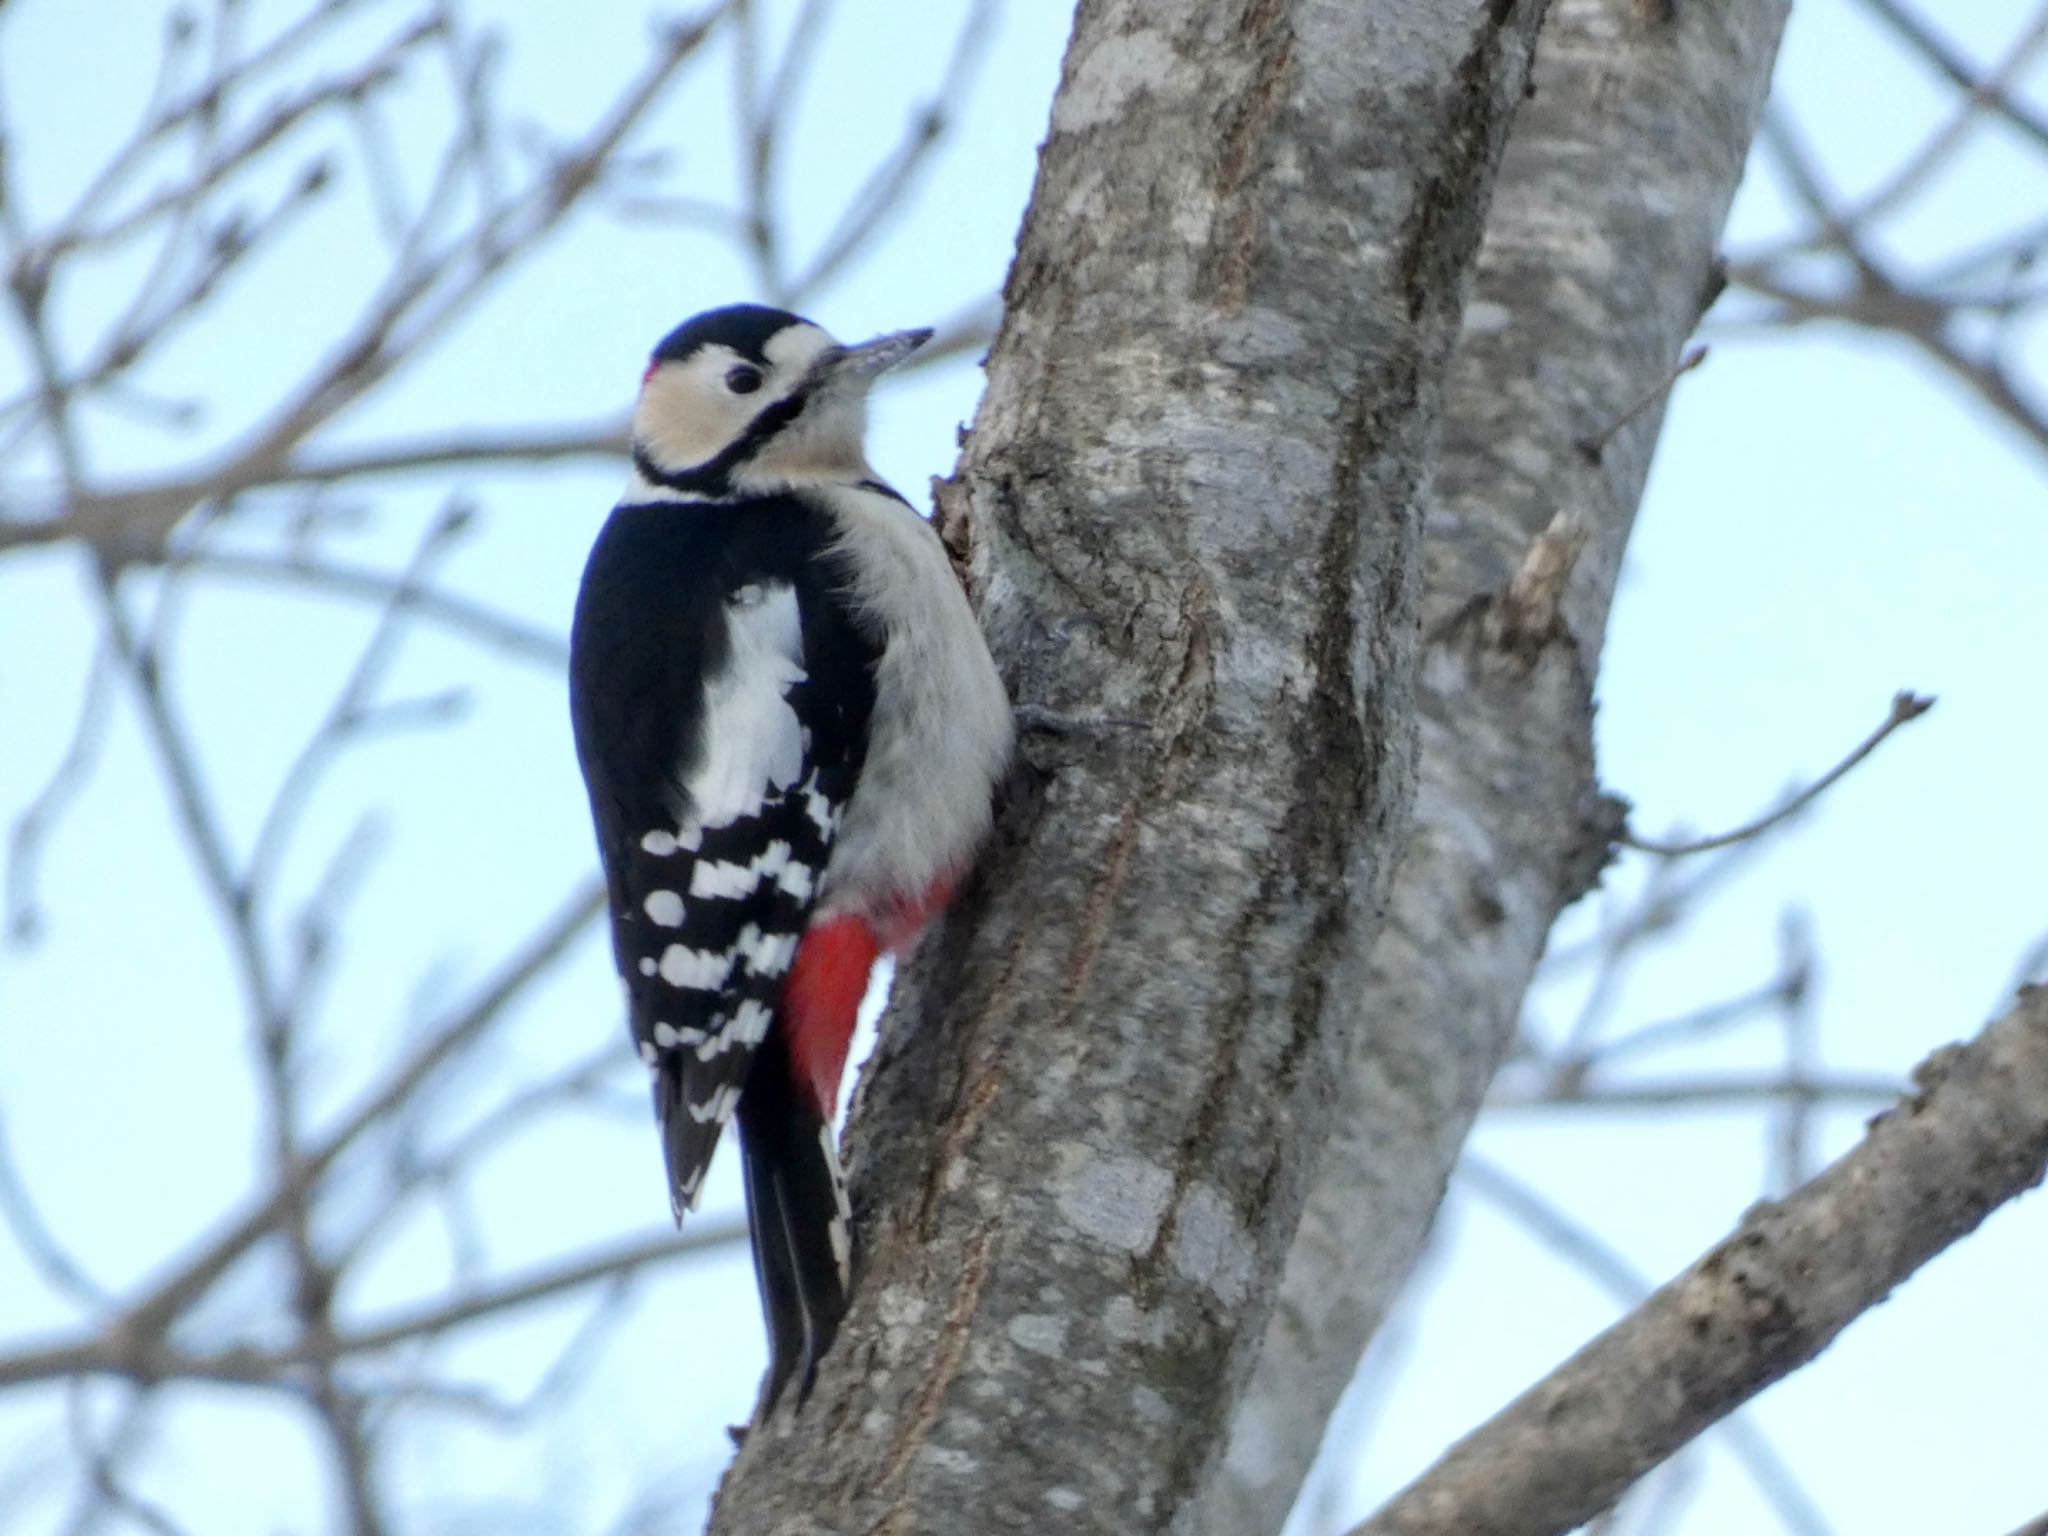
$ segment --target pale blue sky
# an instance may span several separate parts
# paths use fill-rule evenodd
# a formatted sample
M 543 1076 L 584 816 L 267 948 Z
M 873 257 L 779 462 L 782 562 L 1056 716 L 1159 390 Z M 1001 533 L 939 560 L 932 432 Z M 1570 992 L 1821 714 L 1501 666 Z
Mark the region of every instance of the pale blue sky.
M 1787 905 L 1810 912 L 1820 953 L 1820 1054 L 1831 1067 L 1892 1074 L 1983 1021 L 2048 918 L 2048 821 L 2038 790 L 2048 531 L 2039 456 L 1898 345 L 1815 331 L 1726 341 L 1679 386 L 1619 600 L 1600 688 L 1601 772 L 1652 831 L 1736 823 L 1866 733 L 1901 686 L 1941 699 L 1627 983 L 1621 1020 L 1659 1019 L 1765 979 Z M 48 850 L 41 943 L 0 952 L 0 1099 L 9 1139 L 53 1223 L 104 1283 L 131 1286 L 248 1188 L 257 1133 L 236 995 L 124 694 L 107 757 Z M 455 999 L 593 863 L 557 675 L 423 630 L 407 648 L 394 691 L 471 691 L 459 732 L 384 740 L 347 761 L 285 864 L 301 894 L 363 811 L 388 806 L 389 839 L 346 920 L 348 953 L 313 1042 L 316 1106 L 345 1104 L 433 1006 Z M 2037 1197 L 2000 1214 L 1754 1412 L 1839 1531 L 2005 1531 L 2048 1506 L 2038 1459 L 2048 1207 Z M 555 1513 L 537 1529 L 594 1530 L 663 1477 L 687 1492 L 709 1485 L 752 1398 L 760 1354 L 751 1278 L 741 1251 L 646 1284 L 565 1410 L 522 1438 L 455 1420 L 405 1435 L 393 1462 L 403 1528 L 438 1530 L 471 1505 Z M 582 219 L 333 442 L 613 415 L 625 406 L 650 341 L 692 310 L 753 294 L 746 266 L 716 237 Z M 1359 1514 L 1614 1315 L 1599 1289 L 1480 1201 L 1455 1194 L 1396 1398 L 1335 1503 Z M 958 139 L 877 254 L 806 307 L 847 338 L 944 318 L 1001 282 L 1057 71 L 1064 7 L 1012 0 L 974 82 Z M 1754 1110 L 1666 1117 L 1494 1120 L 1477 1142 L 1658 1279 L 1692 1259 L 1766 1187 L 1769 1140 Z M 174 675 L 233 836 L 245 843 L 295 744 L 324 708 L 369 620 L 361 608 L 206 580 L 186 599 Z M 0 86 L 28 207 L 47 215 L 124 129 L 156 38 L 132 0 L 15 0 L 0 20 Z M 372 226 L 339 205 L 281 247 L 222 319 L 169 350 L 150 381 L 168 394 L 203 388 L 216 407 L 197 443 L 231 439 L 339 328 L 376 258 Z M 826 237 L 835 209 L 937 79 L 959 5 L 865 8 L 829 33 L 788 154 L 782 209 L 798 252 Z M 470 1193 L 494 1268 L 513 1269 L 590 1238 L 655 1230 L 665 1216 L 651 1131 L 627 1116 L 572 1118 L 491 1162 Z M 321 1528 L 319 1461 L 299 1426 L 265 1399 L 212 1390 L 180 1393 L 143 1484 L 209 1536 Z M 1839 186 L 1870 186 L 1943 113 L 1948 98 L 1841 0 L 1807 0 L 1795 20 L 1779 81 Z M 56 761 L 95 630 L 76 553 L 50 549 L 0 560 L 0 816 L 11 817 Z M 562 468 L 467 480 L 489 516 L 448 567 L 447 584 L 562 633 L 582 556 L 619 482 L 612 469 Z M 566 129 L 634 67 L 644 30 L 638 3 L 526 7 L 501 1 L 471 13 L 514 23 L 502 80 L 519 113 Z M 1954 251 L 2048 206 L 2042 161 L 1989 137 L 1887 236 L 1903 258 Z M 515 1079 L 617 1036 L 621 1088 L 637 1090 L 602 946 L 593 933 L 498 1038 L 491 1068 Z M 875 409 L 875 461 L 914 499 L 950 462 L 980 376 L 963 363 L 888 388 Z M 659 127 L 696 197 L 729 198 L 735 157 L 719 52 Z M 432 1290 L 452 1254 L 424 1212 L 355 1276 L 344 1302 L 359 1317 Z M 512 1383 L 540 1371 L 580 1314 L 549 1307 L 477 1331 L 446 1357 Z M 389 567 L 452 482 L 350 493 L 372 516 L 329 548 Z M 111 418 L 95 422 L 93 467 L 108 480 L 196 457 L 196 444 Z M 1748 1482 L 1713 1450 L 1683 1532 L 1771 1530 Z M 0 1478 L 62 1446 L 63 1404 L 54 1396 L 0 1398 Z M 69 1315 L 0 1244 L 0 1334 L 63 1326 Z M 1643 1071 L 1769 1069 L 1775 1036 L 1760 1027 L 1644 1064 Z M 1971 0 L 1943 8 L 1943 25 L 1983 58 L 2007 40 L 2016 6 Z M 88 339 L 129 265 L 58 295 L 67 340 Z M 1736 241 L 1781 227 L 1784 200 L 1753 175 L 1736 218 Z M 68 1484 L 40 1476 L 0 1529 L 46 1530 Z M 1823 1117 L 1829 1153 L 1854 1141 L 1856 1114 Z M 730 1208 L 738 1178 L 726 1159 L 706 1208 Z M 208 1316 L 225 1321 L 252 1292 L 229 1286 Z M 2048 369 L 2039 333 L 2023 339 L 2037 382 Z M 432 131 L 422 92 L 404 129 Z

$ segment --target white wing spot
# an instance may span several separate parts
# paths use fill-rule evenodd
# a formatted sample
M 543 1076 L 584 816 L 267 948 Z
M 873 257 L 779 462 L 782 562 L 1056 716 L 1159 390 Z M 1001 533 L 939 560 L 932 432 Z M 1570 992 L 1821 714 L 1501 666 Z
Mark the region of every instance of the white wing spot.
M 638 963 L 638 970 L 642 976 L 653 977 L 658 969 L 657 963 L 652 957 L 642 957 Z
M 671 944 L 664 950 L 659 963 L 659 972 L 663 980 L 673 986 L 713 992 L 722 988 L 732 969 L 734 955 L 693 949 L 680 944 Z
M 672 928 L 682 926 L 684 909 L 680 896 L 674 891 L 663 889 L 650 892 L 642 904 L 649 919 L 659 926 Z
M 653 856 L 662 857 L 673 855 L 678 849 L 678 841 L 672 833 L 661 830 L 647 832 L 640 838 L 640 846 L 643 851 Z
M 660 1049 L 669 1050 L 676 1048 L 679 1043 L 679 1034 L 671 1024 L 664 1022 L 657 1022 L 653 1029 L 654 1045 Z
M 736 1106 L 741 1090 L 737 1085 L 724 1085 L 715 1089 L 707 1100 L 701 1103 L 690 1103 L 687 1107 L 691 1118 L 699 1124 L 713 1122 L 722 1125 L 729 1120 Z
M 639 1054 L 644 1064 L 651 1069 L 659 1069 L 659 1057 L 657 1049 L 652 1042 L 642 1041 L 639 1045 Z
M 676 1219 L 680 1221 L 685 1210 L 695 1209 L 706 1169 L 700 1166 L 692 1170 L 676 1192 L 672 1205 Z
M 737 1043 L 750 1047 L 758 1045 L 765 1037 L 773 1016 L 772 1012 L 767 1006 L 755 999 L 747 999 L 741 1003 L 727 1026 L 729 1034 Z
M 746 864 L 712 860 L 701 862 L 693 867 L 689 889 L 691 896 L 699 898 L 733 900 L 747 896 L 781 875 L 792 859 L 792 848 L 788 842 L 779 839 L 770 842 L 760 854 Z
M 810 901 L 814 890 L 814 875 L 809 866 L 792 861 L 777 876 L 777 883 L 785 893 L 800 902 Z
M 698 862 L 692 869 L 689 893 L 692 897 L 711 899 L 737 899 L 750 893 L 757 883 L 749 865 L 713 860 Z
M 743 1044 L 729 1029 L 723 1029 L 705 1039 L 696 1049 L 696 1055 L 700 1061 L 707 1061 Z
M 830 837 L 836 824 L 836 816 L 829 799 L 816 789 L 816 773 L 814 769 L 798 790 L 804 797 L 806 814 L 823 836 Z
M 793 934 L 763 934 L 754 924 L 743 929 L 735 946 L 736 953 L 745 960 L 752 974 L 763 977 L 780 975 L 788 969 L 798 943 L 798 936 Z

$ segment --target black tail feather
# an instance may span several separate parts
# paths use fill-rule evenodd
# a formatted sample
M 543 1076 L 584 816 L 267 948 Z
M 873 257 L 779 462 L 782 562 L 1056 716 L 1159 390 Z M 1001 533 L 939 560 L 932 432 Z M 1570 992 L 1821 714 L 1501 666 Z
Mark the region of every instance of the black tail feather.
M 792 1376 L 797 1380 L 797 1407 L 808 1398 L 819 1362 L 833 1340 L 847 1303 L 843 1254 L 847 1236 L 841 1184 L 830 1141 L 831 1129 L 796 1088 L 783 1055 L 772 1038 L 758 1056 L 738 1109 L 750 1229 L 770 1356 L 761 1414 L 770 1413 Z

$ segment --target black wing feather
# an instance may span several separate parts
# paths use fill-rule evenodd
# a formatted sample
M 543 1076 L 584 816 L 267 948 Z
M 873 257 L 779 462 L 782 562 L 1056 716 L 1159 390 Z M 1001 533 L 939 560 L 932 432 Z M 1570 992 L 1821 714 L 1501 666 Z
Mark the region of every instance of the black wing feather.
M 651 1069 L 671 1192 L 678 1216 L 695 1199 L 706 1166 L 763 1043 L 781 1026 L 774 1018 L 789 954 L 808 917 L 830 846 L 835 810 L 850 796 L 866 750 L 877 646 L 850 612 L 833 555 L 831 518 L 792 496 L 736 505 L 652 504 L 617 508 L 593 548 L 577 603 L 570 668 L 571 714 L 608 882 L 615 958 L 627 988 L 632 1033 Z M 688 830 L 691 811 L 680 785 L 718 744 L 704 741 L 708 683 L 729 663 L 726 606 L 742 588 L 785 583 L 796 593 L 803 674 L 783 692 L 805 735 L 804 773 L 782 792 L 765 791 L 754 814 L 699 832 L 696 845 L 665 851 L 658 834 Z M 751 866 L 786 844 L 791 875 L 711 898 L 690 894 L 699 866 Z M 664 960 L 677 945 L 694 956 L 732 956 L 734 962 L 715 985 L 677 985 L 683 970 Z M 680 897 L 680 922 L 659 922 L 647 903 L 657 891 Z

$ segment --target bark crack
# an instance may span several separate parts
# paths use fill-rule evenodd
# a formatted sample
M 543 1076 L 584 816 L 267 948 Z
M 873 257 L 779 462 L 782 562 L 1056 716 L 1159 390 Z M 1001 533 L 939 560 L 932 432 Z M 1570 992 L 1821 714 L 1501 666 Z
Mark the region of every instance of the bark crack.
M 1251 0 L 1238 20 L 1237 34 L 1256 61 L 1250 88 L 1229 98 L 1230 107 L 1222 127 L 1213 181 L 1216 197 L 1215 236 L 1211 241 L 1205 286 L 1220 310 L 1232 313 L 1243 306 L 1256 260 L 1262 216 L 1256 192 L 1259 182 L 1255 174 L 1268 163 L 1267 145 L 1291 78 L 1295 36 L 1280 0 Z
M 930 1371 L 884 1457 L 876 1488 L 884 1493 L 901 1483 L 914 1456 L 924 1443 L 937 1417 L 942 1397 L 959 1370 L 968 1350 L 971 1322 L 990 1271 L 990 1255 L 1001 1233 L 1001 1222 L 992 1219 L 983 1225 L 970 1247 L 948 1312 L 939 1329 L 939 1345 Z M 903 1489 L 882 1517 L 869 1528 L 876 1535 L 901 1528 L 908 1514 L 910 1491 Z

